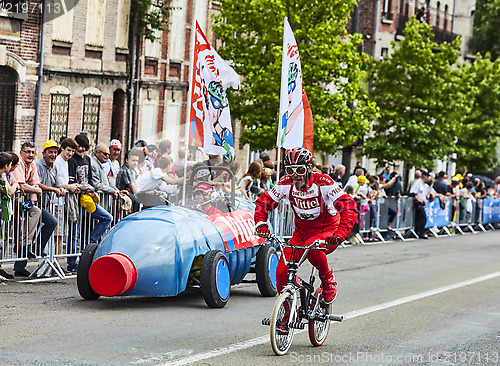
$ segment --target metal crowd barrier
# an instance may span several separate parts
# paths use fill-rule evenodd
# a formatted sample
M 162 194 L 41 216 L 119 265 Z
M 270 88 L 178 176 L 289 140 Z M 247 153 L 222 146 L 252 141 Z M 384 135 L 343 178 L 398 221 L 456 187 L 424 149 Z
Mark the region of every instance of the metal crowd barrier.
M 466 202 L 463 215 L 460 217 L 460 207 L 453 209 L 454 202 L 450 197 L 446 197 L 446 201 L 441 203 L 439 197 L 427 202 L 425 208 L 427 216 L 426 227 L 431 234 L 436 237 L 440 235 L 453 236 L 452 230 L 464 235 L 466 228 L 470 233 L 475 233 L 479 230 L 486 231 L 485 224 L 490 230 L 495 230 L 495 224 L 500 223 L 500 199 L 471 200 L 472 206 Z M 376 237 L 378 242 L 385 242 L 390 239 L 388 226 L 389 222 L 389 211 L 394 210 L 396 214 L 392 223 L 392 232 L 403 241 L 407 241 L 411 236 L 418 238 L 414 228 L 414 198 L 407 196 L 403 196 L 399 198 L 394 197 L 380 198 L 373 202 L 367 212 L 360 210 L 360 202 L 358 202 L 358 217 L 359 229 L 352 233 L 362 245 L 371 244 L 372 238 Z M 294 217 L 292 208 L 287 200 L 282 200 L 275 211 L 269 217 L 269 222 L 274 229 L 275 233 L 285 238 L 290 238 L 293 234 L 294 228 L 293 221 Z
M 65 278 L 59 262 L 62 258 L 78 257 L 89 242 L 95 220 L 78 203 L 78 209 L 81 213 L 81 220 L 71 221 L 67 202 L 70 192 L 63 198 L 57 198 L 54 194 L 45 192 L 35 205 L 39 209 L 44 209 L 55 217 L 57 225 L 45 248 L 41 247 L 42 239 L 41 235 L 42 215 L 36 220 L 35 230 L 29 233 L 30 219 L 33 220 L 33 209 L 25 210 L 23 206 L 25 195 L 21 192 L 17 192 L 12 201 L 11 219 L 7 222 L 0 220 L 1 224 L 0 257 L 0 263 L 14 262 L 24 260 L 39 260 L 39 265 L 31 275 L 49 276 L 52 270 L 60 277 Z M 500 223 L 500 199 L 485 198 L 469 205 L 466 201 L 462 214 L 460 204 L 453 208 L 455 204 L 448 196 L 444 210 L 440 206 L 439 199 L 428 202 L 426 206 L 427 220 L 426 228 L 436 237 L 442 232 L 452 236 L 450 229 L 454 229 L 463 235 L 466 227 L 473 234 L 477 228 L 486 232 L 485 226 L 495 231 L 495 224 Z M 398 199 L 394 197 L 380 198 L 373 202 L 369 211 L 359 214 L 359 231 L 353 233 L 361 244 L 367 244 L 366 235 L 376 236 L 381 243 L 387 241 L 389 209 L 396 211 L 396 215 L 392 224 L 392 230 L 401 240 L 406 241 L 409 234 L 417 236 L 414 230 L 414 219 L 413 198 L 405 196 Z M 294 231 L 294 213 L 289 201 L 283 200 L 269 217 L 269 221 L 275 233 L 285 238 L 290 238 Z M 101 207 L 111 214 L 112 221 L 106 232 L 124 217 L 120 199 L 114 200 L 111 195 L 99 193 Z M 76 227 L 80 231 L 74 248 L 70 243 L 71 234 Z
M 96 220 L 92 220 L 90 215 L 79 203 L 79 197 L 77 197 L 77 209 L 82 218 L 71 222 L 67 203 L 68 197 L 73 193 L 67 193 L 65 197 L 56 197 L 52 192 L 44 192 L 37 202 L 35 208 L 23 209 L 23 204 L 27 196 L 18 190 L 13 197 L 10 221 L 6 222 L 2 220 L 1 242 L 4 248 L 0 253 L 0 263 L 13 262 L 27 260 L 39 260 L 39 264 L 30 277 L 37 275 L 42 276 L 50 275 L 53 270 L 59 277 L 64 278 L 64 273 L 59 262 L 63 258 L 79 256 L 90 240 L 90 235 Z M 111 195 L 99 192 L 100 206 L 112 215 L 112 221 L 106 232 L 118 222 L 123 216 L 120 199 L 115 200 Z M 34 217 L 32 213 L 42 209 L 54 216 L 57 221 L 57 225 L 44 248 L 42 248 L 42 215 L 38 218 L 36 223 L 29 223 Z M 75 247 L 70 246 L 71 236 L 76 228 L 79 232 Z M 32 225 L 36 227 L 31 236 L 27 229 Z

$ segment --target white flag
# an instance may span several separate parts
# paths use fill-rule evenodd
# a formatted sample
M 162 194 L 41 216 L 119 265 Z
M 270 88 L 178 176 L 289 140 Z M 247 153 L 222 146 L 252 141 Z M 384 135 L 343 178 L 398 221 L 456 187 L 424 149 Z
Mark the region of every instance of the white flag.
M 195 48 L 192 83 L 191 109 L 190 116 L 191 125 L 190 134 L 190 145 L 201 146 L 203 151 L 208 154 L 225 155 L 232 160 L 234 153 L 234 139 L 231 124 L 230 111 L 226 91 L 227 86 L 239 88 L 239 76 L 213 49 L 196 21 Z
M 284 32 L 280 99 L 280 106 L 279 123 L 277 139 L 277 146 L 289 149 L 296 147 L 303 146 L 304 134 L 304 109 L 302 95 L 303 90 L 301 64 L 297 45 L 292 31 L 285 16 L 284 23 Z

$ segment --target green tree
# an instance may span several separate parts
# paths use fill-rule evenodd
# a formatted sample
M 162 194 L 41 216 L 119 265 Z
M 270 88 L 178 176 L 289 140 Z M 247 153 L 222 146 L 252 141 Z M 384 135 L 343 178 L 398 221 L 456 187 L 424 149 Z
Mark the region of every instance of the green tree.
M 171 8 L 170 7 L 171 0 L 132 0 L 131 7 L 131 14 L 132 20 L 135 25 L 138 36 L 143 36 L 147 39 L 154 41 L 155 39 L 155 30 L 164 30 L 168 23 Z
M 465 98 L 470 105 L 470 112 L 466 114 L 457 134 L 457 154 L 456 161 L 458 166 L 466 166 L 469 171 L 490 171 L 497 162 L 496 151 L 500 134 L 500 58 L 494 62 L 478 55 L 472 65 L 463 65 L 460 69 L 460 93 L 464 94 Z
M 394 52 L 382 62 L 372 62 L 370 78 L 372 83 L 371 98 L 380 106 L 380 117 L 373 126 L 373 135 L 365 139 L 362 151 L 369 157 L 375 159 L 380 166 L 397 161 L 404 161 L 407 167 L 420 166 L 433 167 L 435 158 L 442 158 L 454 151 L 457 127 L 467 108 L 464 97 L 457 92 L 456 76 L 452 71 L 451 65 L 458 59 L 460 43 L 458 39 L 452 44 L 445 43 L 438 45 L 432 41 L 431 25 L 416 21 L 414 17 L 406 26 L 404 39 L 397 45 L 393 42 Z
M 477 51 L 484 56 L 489 52 L 492 60 L 496 60 L 500 55 L 500 38 L 498 35 L 500 28 L 500 0 L 476 0 L 476 3 L 474 17 L 474 34 L 477 39 Z
M 235 70 L 244 80 L 239 91 L 230 92 L 232 119 L 238 119 L 248 128 L 243 131 L 242 142 L 247 143 L 255 150 L 269 149 L 275 146 L 278 122 L 283 34 L 283 17 L 287 16 L 298 45 L 303 73 L 303 84 L 308 96 L 313 114 L 315 129 L 315 149 L 332 153 L 340 146 L 351 144 L 366 132 L 369 122 L 376 114 L 376 105 L 370 102 L 360 86 L 364 74 L 360 69 L 360 57 L 355 48 L 361 44 L 361 35 L 348 37 L 345 28 L 348 16 L 357 0 L 221 0 L 221 14 L 215 18 L 214 30 L 223 45 L 218 51 L 222 58 L 232 61 Z

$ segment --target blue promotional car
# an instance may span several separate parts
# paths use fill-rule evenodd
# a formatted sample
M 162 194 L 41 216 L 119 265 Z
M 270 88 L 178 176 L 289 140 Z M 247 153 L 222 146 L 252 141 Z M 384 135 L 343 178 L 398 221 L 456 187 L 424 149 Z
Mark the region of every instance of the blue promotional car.
M 228 300 L 231 286 L 241 282 L 249 272 L 255 272 L 258 287 L 262 296 L 276 296 L 276 270 L 278 258 L 274 247 L 266 244 L 264 240 L 254 235 L 254 204 L 242 199 L 234 199 L 234 187 L 233 196 L 225 200 L 227 210 L 207 215 L 195 206 L 187 207 L 164 205 L 150 208 L 131 215 L 121 220 L 110 230 L 99 244 L 91 244 L 86 247 L 81 256 L 77 276 L 78 291 L 84 299 L 95 300 L 102 296 L 135 296 L 164 297 L 175 296 L 189 288 L 199 288 L 207 305 L 216 308 L 224 307 Z

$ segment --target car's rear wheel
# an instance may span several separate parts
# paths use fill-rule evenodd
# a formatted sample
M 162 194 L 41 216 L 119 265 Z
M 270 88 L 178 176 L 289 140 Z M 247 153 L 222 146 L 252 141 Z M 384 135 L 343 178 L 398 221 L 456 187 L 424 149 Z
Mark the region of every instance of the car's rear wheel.
M 96 300 L 101 296 L 96 292 L 95 292 L 90 284 L 89 279 L 89 271 L 93 261 L 94 255 L 97 249 L 98 245 L 97 243 L 90 243 L 84 250 L 80 258 L 77 273 L 77 286 L 79 293 L 81 297 L 87 300 Z
M 200 275 L 200 284 L 203 297 L 207 305 L 212 308 L 221 308 L 225 306 L 229 297 L 231 280 L 230 279 L 230 272 L 227 259 L 221 251 L 217 250 L 207 252 L 203 258 Z

